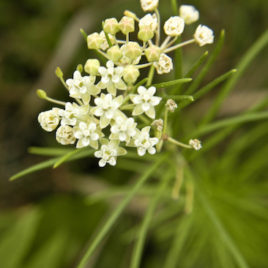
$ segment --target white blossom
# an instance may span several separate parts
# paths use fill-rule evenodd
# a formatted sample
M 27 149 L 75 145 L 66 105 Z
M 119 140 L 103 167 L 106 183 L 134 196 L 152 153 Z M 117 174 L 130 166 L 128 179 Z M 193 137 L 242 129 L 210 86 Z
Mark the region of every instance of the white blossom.
M 115 96 L 116 94 L 116 89 L 126 90 L 127 88 L 126 84 L 124 83 L 122 79 L 124 68 L 120 66 L 118 67 L 114 67 L 114 63 L 112 61 L 108 61 L 106 65 L 107 67 L 108 68 L 102 67 L 99 68 L 99 72 L 101 76 L 101 80 L 98 84 L 97 87 L 101 89 L 107 89 L 107 91 L 111 94 Z
M 214 41 L 214 35 L 212 30 L 206 26 L 202 25 L 199 25 L 196 30 L 194 36 L 195 41 L 202 47 L 203 46 L 207 44 L 212 44 Z
M 61 125 L 68 125 L 75 126 L 79 120 L 87 120 L 89 115 L 89 105 L 83 105 L 81 106 L 76 103 L 72 103 L 68 102 L 65 106 L 65 110 L 61 110 L 60 109 L 59 114 L 62 118 L 61 123 Z
M 169 73 L 173 68 L 173 64 L 172 59 L 168 56 L 166 54 L 162 53 L 160 56 L 159 61 L 155 63 L 154 64 L 154 65 L 156 69 L 158 74 L 162 74 Z
M 76 126 L 74 128 L 74 137 L 79 140 L 78 141 L 76 147 L 79 148 L 90 146 L 96 149 L 98 148 L 98 141 L 103 135 L 103 134 L 96 124 L 97 123 L 92 120 L 87 121 L 89 122 L 81 122 Z
M 56 139 L 60 144 L 65 145 L 74 144 L 76 140 L 76 138 L 74 136 L 74 132 L 72 127 L 65 125 L 66 126 L 61 126 L 57 129 L 56 134 Z
M 190 5 L 182 5 L 179 11 L 180 17 L 184 19 L 185 23 L 186 24 L 188 25 L 193 23 L 197 21 L 199 18 L 199 13 L 197 9 L 194 6 Z
M 136 135 L 137 131 L 136 127 L 137 125 L 133 118 L 128 118 L 124 116 L 118 116 L 115 120 L 111 127 L 111 134 L 109 138 L 113 140 L 119 140 L 122 142 L 129 142 L 130 138 L 134 137 Z
M 181 17 L 177 16 L 172 16 L 174 17 L 171 17 L 166 21 L 164 25 L 164 29 L 165 33 L 169 36 L 177 36 L 181 35 L 184 29 L 184 25 L 185 25 L 184 21 Z
M 148 116 L 153 119 L 155 118 L 155 110 L 154 106 L 157 106 L 160 102 L 162 98 L 153 95 L 157 92 L 155 87 L 151 87 L 147 90 L 144 86 L 140 86 L 138 89 L 138 94 L 131 94 L 130 97 L 131 101 L 136 105 L 133 111 L 132 115 L 135 116 L 144 113 Z
M 166 103 L 166 108 L 167 106 L 168 111 L 173 112 L 177 109 L 178 105 L 176 103 L 173 99 L 168 99 Z
M 159 0 L 140 0 L 142 9 L 146 12 L 149 11 L 154 11 L 158 6 L 158 4 Z
M 104 142 L 106 143 L 101 146 L 100 150 L 95 152 L 94 155 L 95 157 L 100 158 L 99 162 L 99 166 L 102 167 L 104 167 L 107 163 L 113 166 L 117 165 L 116 164 L 117 156 L 123 155 L 126 154 L 126 150 L 121 147 L 119 147 L 119 142 L 117 141 L 112 141 L 108 142 L 107 140 Z
M 73 79 L 67 79 L 66 83 L 69 89 L 69 93 L 71 97 L 75 98 L 80 99 L 86 104 L 88 104 L 92 95 L 95 96 L 100 93 L 100 89 L 96 87 L 94 83 L 95 83 L 96 77 L 94 76 L 86 76 L 82 77 L 80 72 L 79 71 L 75 71 L 73 75 Z
M 140 19 L 139 24 L 139 28 L 140 30 L 143 29 L 149 30 L 154 32 L 155 31 L 156 31 L 158 24 L 156 15 L 146 14 L 148 15 L 146 15 L 142 18 Z
M 111 120 L 116 118 L 116 116 L 120 115 L 121 112 L 118 109 L 121 105 L 123 102 L 123 96 L 121 95 L 115 98 L 110 94 L 100 94 L 102 95 L 94 100 L 94 101 L 97 106 L 93 108 L 92 107 L 92 112 L 95 116 L 100 117 L 100 126 L 102 129 L 106 127 L 107 127 Z
M 193 147 L 192 148 L 196 150 L 200 150 L 202 148 L 202 144 L 201 144 L 200 140 L 196 139 L 192 139 L 189 141 L 189 145 Z
M 149 133 L 150 131 L 150 127 L 148 126 L 146 127 L 144 127 L 140 132 L 139 130 L 137 134 L 134 138 L 134 143 L 137 148 L 138 155 L 142 156 L 146 154 L 147 150 L 149 154 L 155 154 L 156 152 L 156 150 L 154 146 L 159 142 L 159 139 L 155 137 L 151 138 Z
M 46 131 L 51 132 L 56 129 L 60 121 L 59 113 L 60 109 L 56 108 L 52 108 L 54 109 L 47 111 L 39 113 L 38 120 L 42 128 Z

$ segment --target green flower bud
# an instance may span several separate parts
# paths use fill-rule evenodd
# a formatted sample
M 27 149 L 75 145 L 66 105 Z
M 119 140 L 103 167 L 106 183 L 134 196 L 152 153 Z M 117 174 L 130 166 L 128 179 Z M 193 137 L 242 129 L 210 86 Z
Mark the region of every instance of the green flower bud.
M 87 73 L 94 76 L 98 75 L 98 70 L 100 66 L 100 64 L 99 60 L 95 59 L 88 59 L 86 63 L 84 68 Z
M 87 40 L 88 48 L 91 49 L 99 49 L 103 42 L 103 38 L 99 35 L 101 34 L 95 32 L 95 33 L 88 35 Z
M 158 61 L 160 57 L 161 53 L 161 48 L 160 48 L 157 46 L 151 45 L 153 46 L 151 46 L 145 50 L 145 55 L 148 61 L 151 62 Z
M 140 73 L 138 68 L 132 65 L 129 65 L 125 67 L 123 73 L 123 77 L 126 83 L 127 82 L 129 84 L 134 84 L 139 76 L 140 76 Z
M 142 54 L 142 49 L 138 43 L 136 42 L 128 42 L 124 47 L 124 55 L 129 58 L 129 59 L 134 60 L 141 56 Z
M 150 40 L 154 37 L 154 31 L 152 31 L 149 27 L 145 28 L 145 27 L 141 29 L 140 30 L 138 33 L 138 38 L 144 42 L 146 42 Z
M 122 52 L 118 46 L 116 45 L 108 49 L 107 53 L 110 59 L 114 62 L 118 62 L 122 56 Z
M 122 18 L 119 23 L 119 27 L 123 34 L 125 34 L 125 35 L 131 32 L 134 32 L 135 30 L 135 24 L 134 19 L 130 17 L 125 16 L 123 17 Z
M 118 21 L 114 18 L 109 18 L 111 19 L 106 19 L 103 25 L 103 28 L 105 32 L 113 35 L 117 33 L 120 29 L 119 30 L 119 25 Z

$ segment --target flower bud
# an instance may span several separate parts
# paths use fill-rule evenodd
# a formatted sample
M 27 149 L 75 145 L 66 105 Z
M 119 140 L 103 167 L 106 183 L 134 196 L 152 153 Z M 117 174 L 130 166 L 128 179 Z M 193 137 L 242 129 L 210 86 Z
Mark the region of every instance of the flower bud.
M 160 57 L 161 53 L 161 49 L 157 46 L 153 45 L 149 47 L 145 50 L 145 55 L 148 61 L 151 62 L 158 61 Z
M 200 150 L 202 148 L 202 144 L 201 144 L 200 140 L 196 139 L 192 139 L 189 141 L 189 145 L 193 147 L 192 148 L 196 150 Z
M 195 7 L 191 5 L 182 5 L 179 10 L 180 16 L 183 20 L 184 18 L 185 24 L 189 25 L 197 21 L 199 18 L 199 13 L 197 9 L 195 9 Z
M 134 60 L 141 56 L 142 52 L 142 48 L 140 46 L 137 42 L 129 42 L 125 44 L 124 49 L 124 55 L 129 58 L 129 59 Z
M 154 65 L 156 69 L 158 74 L 162 74 L 169 73 L 173 68 L 173 63 L 171 58 L 165 54 L 161 54 L 158 63 L 157 61 Z
M 84 68 L 87 73 L 94 76 L 98 75 L 98 70 L 100 66 L 100 64 L 99 60 L 95 59 L 88 59 L 86 63 Z
M 156 119 L 158 120 L 154 120 L 151 125 L 153 126 L 151 127 L 154 127 L 158 132 L 162 132 L 163 130 L 164 123 L 162 119 Z
M 122 18 L 119 23 L 119 27 L 123 34 L 125 34 L 125 35 L 131 32 L 134 32 L 135 30 L 135 24 L 134 19 L 130 17 L 125 16 L 123 17 Z
M 199 25 L 196 30 L 194 36 L 195 41 L 200 45 L 198 46 L 203 46 L 207 44 L 210 44 L 214 42 L 214 35 L 212 30 L 206 26 L 202 25 Z
M 142 9 L 146 12 L 149 11 L 154 11 L 158 6 L 158 4 L 159 0 L 140 0 Z
M 38 120 L 40 124 L 43 129 L 49 132 L 53 131 L 58 125 L 60 121 L 60 119 L 58 113 L 59 109 L 57 108 L 52 108 L 54 109 L 47 111 L 39 113 Z
M 132 12 L 128 10 L 125 10 L 124 13 L 125 16 L 128 17 L 135 19 L 133 20 L 138 20 L 138 19 L 135 13 Z
M 157 18 L 155 14 L 154 15 L 148 14 L 146 15 L 142 18 L 140 19 L 139 24 L 139 28 L 140 30 L 148 28 L 146 29 L 148 29 L 152 31 L 155 31 L 157 28 Z
M 108 49 L 107 53 L 111 61 L 112 60 L 114 62 L 118 62 L 122 56 L 123 55 L 121 50 L 120 50 L 119 46 L 115 45 Z
M 74 133 L 73 128 L 67 125 L 64 125 L 59 127 L 56 132 L 56 139 L 59 143 L 63 145 L 74 144 L 76 140 L 75 136 L 74 138 Z
M 171 17 L 166 21 L 164 25 L 164 29 L 165 33 L 169 36 L 177 36 L 181 35 L 184 29 L 184 25 L 185 25 L 184 21 L 181 17 L 177 16 L 172 16 L 174 17 Z
M 150 40 L 154 37 L 154 31 L 151 30 L 147 28 L 145 28 L 141 29 L 138 33 L 138 38 L 144 42 L 146 42 Z
M 87 40 L 87 44 L 89 49 L 99 49 L 101 46 L 103 42 L 103 38 L 98 34 L 100 33 L 96 33 L 95 31 L 95 33 L 88 35 Z
M 177 108 L 178 107 L 175 101 L 171 99 L 168 99 L 166 103 L 166 108 L 169 110 L 167 111 L 174 112 Z
M 134 84 L 139 76 L 140 74 L 139 69 L 136 67 L 132 65 L 129 65 L 125 67 L 123 73 L 123 77 L 125 81 L 129 84 Z
M 107 19 L 104 21 L 103 28 L 105 32 L 113 35 L 117 33 L 119 30 L 119 25 L 118 21 L 114 18 L 109 18 L 111 19 Z

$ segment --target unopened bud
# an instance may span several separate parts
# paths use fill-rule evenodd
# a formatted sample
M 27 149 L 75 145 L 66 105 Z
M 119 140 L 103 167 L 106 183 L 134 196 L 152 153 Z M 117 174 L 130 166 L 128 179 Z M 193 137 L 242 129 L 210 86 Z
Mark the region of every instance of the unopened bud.
M 118 21 L 114 18 L 109 18 L 111 19 L 106 19 L 103 24 L 103 28 L 105 32 L 113 35 L 117 33 L 120 29 L 119 30 L 119 25 Z
M 119 61 L 122 56 L 122 52 L 119 47 L 120 46 L 115 45 L 108 49 L 107 53 L 110 59 L 114 62 L 115 62 Z
M 82 64 L 78 64 L 76 70 L 80 72 L 81 74 L 83 71 L 83 65 Z
M 135 24 L 134 19 L 130 17 L 125 16 L 120 20 L 119 25 L 119 27 L 123 34 L 125 34 L 125 35 L 131 32 L 134 32 L 135 30 Z
M 100 62 L 96 59 L 88 59 L 86 63 L 84 69 L 85 67 L 85 72 L 86 72 L 91 75 L 96 76 L 98 74 L 98 70 L 100 66 Z
M 129 84 L 134 84 L 139 76 L 140 76 L 140 73 L 138 68 L 132 65 L 129 65 L 124 68 L 123 77 L 126 83 L 127 82 Z
M 99 49 L 101 46 L 103 42 L 103 38 L 99 35 L 101 34 L 95 32 L 95 33 L 88 35 L 87 40 L 87 44 L 89 49 Z
M 175 101 L 171 99 L 168 99 L 166 103 L 166 108 L 169 110 L 167 111 L 174 112 L 177 108 L 178 107 Z
M 45 91 L 41 89 L 38 89 L 36 92 L 37 96 L 41 99 L 46 99 L 47 97 L 47 95 Z
M 128 10 L 125 10 L 124 13 L 125 16 L 128 17 L 135 19 L 133 20 L 138 20 L 138 19 L 135 13 L 132 12 Z
M 57 67 L 55 71 L 55 73 L 58 78 L 62 78 L 63 77 L 63 73 L 61 69 L 58 67 Z
M 144 42 L 146 42 L 150 40 L 154 37 L 154 31 L 150 30 L 152 29 L 147 28 L 143 28 L 139 30 L 138 34 L 138 38 Z
M 124 47 L 124 52 L 125 56 L 132 60 L 134 60 L 141 56 L 142 52 L 142 48 L 140 46 L 137 42 L 128 42 Z
M 201 144 L 200 140 L 196 139 L 192 139 L 189 141 L 189 145 L 193 147 L 192 148 L 196 150 L 200 150 L 202 148 L 202 144 Z
M 145 50 L 145 54 L 148 61 L 151 62 L 158 61 L 160 57 L 161 53 L 161 49 L 157 46 L 153 45 L 149 47 Z
M 154 127 L 155 127 L 155 128 L 158 132 L 162 132 L 163 130 L 163 126 L 164 124 L 162 119 L 156 119 L 158 120 L 154 120 L 151 125 Z

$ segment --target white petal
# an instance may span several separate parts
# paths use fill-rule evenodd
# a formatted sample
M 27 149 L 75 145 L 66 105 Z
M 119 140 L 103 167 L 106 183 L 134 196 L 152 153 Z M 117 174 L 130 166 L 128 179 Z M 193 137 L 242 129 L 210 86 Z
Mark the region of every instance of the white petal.
M 141 156 L 145 155 L 146 151 L 143 147 L 139 147 L 137 151 L 139 156 Z
M 102 158 L 99 162 L 99 166 L 102 167 L 104 167 L 106 165 L 106 161 L 103 159 Z

